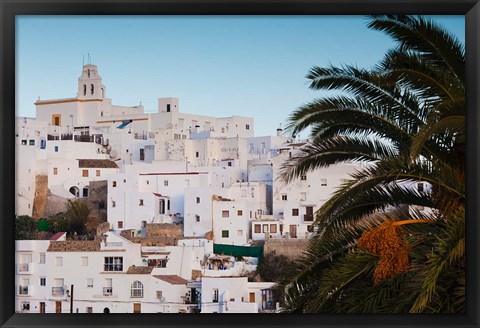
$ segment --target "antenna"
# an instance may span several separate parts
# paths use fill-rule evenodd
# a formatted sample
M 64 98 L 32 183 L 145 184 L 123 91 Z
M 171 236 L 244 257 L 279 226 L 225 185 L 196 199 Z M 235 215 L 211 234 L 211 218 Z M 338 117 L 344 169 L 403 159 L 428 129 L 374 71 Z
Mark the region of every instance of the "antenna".
M 84 61 L 84 54 L 82 54 L 82 67 L 85 66 Z

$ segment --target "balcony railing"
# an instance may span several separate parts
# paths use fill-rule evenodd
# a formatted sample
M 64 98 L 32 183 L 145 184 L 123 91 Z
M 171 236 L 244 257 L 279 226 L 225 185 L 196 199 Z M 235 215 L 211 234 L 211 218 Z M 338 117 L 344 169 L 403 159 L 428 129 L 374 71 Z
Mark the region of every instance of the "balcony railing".
M 21 263 L 17 264 L 17 273 L 21 274 L 30 273 L 30 268 L 31 270 L 29 263 Z
M 52 296 L 63 296 L 65 293 L 65 291 L 63 287 L 52 287 Z
M 311 214 L 305 214 L 303 217 L 304 221 L 307 222 L 312 222 L 313 220 L 313 215 Z
M 111 287 L 103 287 L 103 295 L 106 296 L 112 296 L 113 292 L 113 288 Z
M 19 286 L 18 293 L 20 295 L 29 295 L 29 287 L 27 286 Z

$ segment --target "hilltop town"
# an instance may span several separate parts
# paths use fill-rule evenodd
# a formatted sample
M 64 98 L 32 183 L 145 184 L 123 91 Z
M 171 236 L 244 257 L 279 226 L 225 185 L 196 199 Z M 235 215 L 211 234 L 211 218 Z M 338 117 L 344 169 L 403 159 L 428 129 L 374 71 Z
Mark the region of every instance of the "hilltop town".
M 251 313 L 280 311 L 280 300 L 275 296 L 276 281 L 266 281 L 257 270 L 267 256 L 282 256 L 290 261 L 298 260 L 314 230 L 314 214 L 329 197 L 362 163 L 340 164 L 311 172 L 287 184 L 279 173 L 285 160 L 296 155 L 306 142 L 287 136 L 280 127 L 270 136 L 254 136 L 254 118 L 239 116 L 216 117 L 181 113 L 179 98 L 158 98 L 158 109 L 146 112 L 141 104 L 134 106 L 113 105 L 96 65 L 88 64 L 82 67 L 76 98 L 36 100 L 36 118 L 16 117 L 16 215 L 34 217 L 40 230 L 34 237 L 16 241 L 16 311 L 28 313 Z M 62 231 L 53 227 L 54 218 L 60 218 L 78 201 L 88 208 L 88 219 L 81 231 Z

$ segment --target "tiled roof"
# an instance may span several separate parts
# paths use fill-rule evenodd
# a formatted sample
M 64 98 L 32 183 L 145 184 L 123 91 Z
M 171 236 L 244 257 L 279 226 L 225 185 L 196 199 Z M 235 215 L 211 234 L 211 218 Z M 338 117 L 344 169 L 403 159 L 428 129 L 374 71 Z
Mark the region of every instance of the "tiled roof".
M 52 252 L 96 252 L 100 251 L 100 241 L 70 240 L 66 241 L 51 241 L 47 251 Z
M 153 268 L 153 266 L 130 266 L 127 271 L 126 273 L 129 274 L 149 274 L 152 272 Z
M 174 285 L 183 285 L 188 283 L 188 281 L 184 279 L 179 276 L 175 275 L 154 275 L 154 277 L 161 280 Z
M 58 232 L 51 237 L 50 238 L 49 240 L 54 241 L 55 241 L 64 235 L 67 232 Z
M 105 159 L 79 159 L 79 168 L 118 168 L 118 165 L 113 161 Z

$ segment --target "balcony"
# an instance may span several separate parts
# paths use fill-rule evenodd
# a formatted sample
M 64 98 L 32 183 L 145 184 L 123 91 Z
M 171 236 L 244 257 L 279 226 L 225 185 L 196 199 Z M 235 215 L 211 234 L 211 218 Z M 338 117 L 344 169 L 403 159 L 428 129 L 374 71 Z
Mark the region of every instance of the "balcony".
M 31 263 L 20 263 L 18 264 L 17 265 L 17 274 L 29 274 L 33 273 L 31 272 L 32 266 L 31 268 Z
M 52 296 L 54 296 L 59 297 L 64 296 L 65 292 L 65 289 L 62 287 L 52 287 Z
M 31 288 L 30 290 L 29 286 L 21 286 L 21 284 L 18 288 L 18 295 L 21 296 L 31 296 Z
M 303 218 L 304 222 L 313 222 L 313 214 L 307 214 L 303 215 Z
M 103 287 L 103 296 L 112 296 L 113 294 L 113 288 L 111 287 Z

